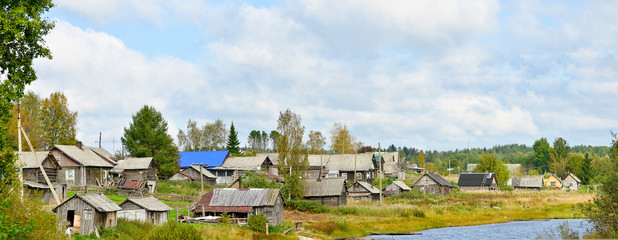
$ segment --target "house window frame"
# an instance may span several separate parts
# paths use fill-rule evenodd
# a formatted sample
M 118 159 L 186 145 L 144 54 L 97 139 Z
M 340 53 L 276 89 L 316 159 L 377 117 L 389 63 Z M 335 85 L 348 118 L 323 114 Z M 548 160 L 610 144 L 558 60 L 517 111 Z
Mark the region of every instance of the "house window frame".
M 430 189 L 430 193 L 433 194 L 435 194 L 435 188 L 431 187 Z

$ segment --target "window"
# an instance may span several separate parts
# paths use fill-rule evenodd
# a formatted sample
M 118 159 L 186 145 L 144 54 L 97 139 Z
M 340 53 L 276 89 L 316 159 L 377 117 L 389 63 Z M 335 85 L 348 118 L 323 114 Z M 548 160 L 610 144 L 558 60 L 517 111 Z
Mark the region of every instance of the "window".
M 66 173 L 66 180 L 69 181 L 73 181 L 75 178 L 74 174 L 74 170 L 67 170 Z
M 340 175 L 344 178 L 347 178 L 347 173 L 343 173 Z
M 573 183 L 569 183 L 570 187 L 573 187 Z
M 84 219 L 85 220 L 92 220 L 93 218 L 92 209 L 85 209 L 83 213 Z
M 551 182 L 550 185 L 554 187 L 556 186 L 556 182 Z
M 430 188 L 430 192 L 431 194 L 435 194 L 435 190 L 432 186 L 432 188 Z

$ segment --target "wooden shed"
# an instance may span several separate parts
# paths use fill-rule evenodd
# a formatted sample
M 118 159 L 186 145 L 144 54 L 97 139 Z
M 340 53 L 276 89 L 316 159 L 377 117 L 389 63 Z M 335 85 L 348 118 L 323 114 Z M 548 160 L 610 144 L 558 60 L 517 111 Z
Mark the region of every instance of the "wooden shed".
M 127 180 L 144 181 L 158 181 L 158 177 L 156 171 L 157 167 L 152 157 L 147 157 L 143 158 L 127 158 L 121 159 L 116 162 L 116 166 L 111 169 L 110 173 L 114 176 L 115 180 L 118 180 L 119 178 Z
M 412 189 L 407 185 L 402 181 L 397 180 L 399 181 L 394 181 L 383 189 L 383 195 L 388 196 L 398 195 L 399 194 L 410 191 Z
M 369 183 L 367 182 L 362 181 L 358 181 L 351 184 L 347 191 L 348 191 L 348 197 L 355 199 L 366 201 L 380 200 L 380 190 Z
M 579 186 L 581 182 L 581 181 L 575 174 L 571 173 L 569 173 L 565 179 L 563 181 L 563 188 L 570 190 L 579 190 Z
M 38 159 L 35 158 L 35 154 L 32 152 L 22 152 L 21 161 L 24 166 L 21 166 L 23 173 L 23 177 L 24 181 L 28 181 L 37 183 L 46 184 L 44 177 L 39 167 L 39 161 L 44 169 L 51 183 L 56 183 L 58 173 L 61 168 L 59 163 L 57 159 L 49 152 L 40 151 L 36 153 Z
M 432 173 L 426 172 L 423 176 L 416 180 L 413 185 L 412 185 L 414 189 L 418 189 L 423 192 L 428 194 L 437 195 L 445 195 L 451 193 L 454 186 L 450 182 L 443 178 L 440 174 L 436 173 Z
M 543 185 L 543 176 L 524 176 L 520 177 L 513 177 L 512 180 L 512 184 L 514 189 L 529 190 L 541 190 L 541 189 Z
M 345 179 L 341 178 L 324 178 L 317 180 L 306 180 L 304 183 L 304 193 L 303 198 L 307 200 L 315 201 L 327 206 L 335 207 L 343 205 L 347 205 L 347 190 L 346 186 Z
M 83 194 L 77 193 L 53 209 L 62 227 L 69 226 L 73 227 L 74 233 L 78 233 L 82 235 L 88 235 L 96 232 L 99 227 L 104 228 L 117 226 L 117 211 L 121 210 L 121 208 L 103 194 L 99 193 L 91 193 Z
M 254 188 L 246 189 L 224 188 L 216 188 L 204 195 L 193 207 L 193 211 L 194 215 L 205 216 L 219 216 L 225 213 L 235 220 L 242 222 L 246 222 L 251 215 L 257 215 L 261 213 L 268 219 L 270 225 L 279 225 L 283 223 L 283 200 L 279 189 L 264 189 Z
M 139 220 L 145 222 L 149 222 L 158 225 L 162 224 L 167 222 L 168 216 L 168 211 L 173 209 L 163 203 L 155 197 L 149 196 L 151 197 L 137 198 L 128 198 L 122 202 L 119 206 L 122 210 L 118 211 L 118 218 L 123 218 L 131 220 Z
M 458 184 L 461 191 L 481 191 L 498 190 L 497 180 L 495 174 L 496 173 L 461 173 L 459 177 Z
M 204 183 L 208 184 L 208 185 L 212 186 L 216 185 L 216 176 L 212 174 L 209 170 L 199 165 L 190 165 L 187 169 L 181 170 L 172 176 L 169 180 L 172 181 L 195 181 L 199 182 L 203 179 Z M 204 177 L 200 177 L 200 170 L 202 175 Z

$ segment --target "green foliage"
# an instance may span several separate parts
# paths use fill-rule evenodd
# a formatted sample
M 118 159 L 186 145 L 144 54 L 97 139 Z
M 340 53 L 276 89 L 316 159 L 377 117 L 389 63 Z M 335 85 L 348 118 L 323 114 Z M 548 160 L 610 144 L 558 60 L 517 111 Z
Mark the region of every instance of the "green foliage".
M 552 229 L 544 229 L 543 233 L 537 235 L 536 239 L 580 239 L 579 232 L 578 232 L 571 228 L 567 221 L 564 222 L 558 226 L 557 232 Z
M 31 91 L 29 91 L 20 101 L 20 111 L 21 125 L 22 127 L 28 135 L 30 141 L 35 149 L 38 150 L 44 149 L 43 145 L 43 125 L 41 122 L 41 116 L 42 100 L 38 95 Z M 18 148 L 17 124 L 18 106 L 15 104 L 11 111 L 12 118 L 8 126 L 8 130 L 7 137 L 9 145 L 16 152 Z
M 265 177 L 264 172 L 260 171 L 261 172 L 248 171 L 243 179 L 243 186 L 245 186 L 249 188 L 280 188 L 281 184 L 275 181 L 272 181 Z
M 152 157 L 158 167 L 159 177 L 166 178 L 170 177 L 178 171 L 179 167 L 178 158 L 178 148 L 174 145 L 173 140 L 167 133 L 168 128 L 167 123 L 164 119 L 161 113 L 157 111 L 154 107 L 144 106 L 132 117 L 133 122 L 128 127 L 124 129 L 124 134 L 121 140 L 129 152 L 132 157 Z
M 396 177 L 386 177 L 382 178 L 382 188 L 383 188 L 389 185 L 394 181 L 396 180 Z M 375 178 L 373 182 L 373 186 L 375 186 L 377 188 L 381 187 L 380 186 L 380 178 Z
M 107 228 L 101 229 L 100 234 L 102 239 L 145 239 L 148 235 L 155 227 L 152 223 L 135 220 L 127 220 L 123 218 L 117 218 L 117 226 L 112 228 Z
M 199 232 L 190 224 L 185 224 L 172 221 L 168 221 L 163 225 L 154 229 L 147 237 L 146 240 L 174 240 L 178 239 L 189 240 L 199 240 L 203 239 Z
M 198 181 L 194 182 L 174 181 L 162 180 L 157 183 L 157 193 L 166 194 L 177 194 L 191 196 L 196 196 L 200 194 L 201 188 L 201 183 Z M 209 185 L 205 183 L 204 184 L 205 191 L 209 191 L 213 188 Z
M 417 163 L 419 168 L 425 168 L 425 155 L 423 151 L 422 152 L 422 149 L 416 158 Z
M 45 206 L 37 200 L 40 195 L 28 196 L 21 200 L 18 192 L 12 191 L 4 191 L 0 193 L 0 203 L 0 239 L 65 239 L 65 235 L 58 227 L 58 223 L 55 214 L 49 211 L 45 210 Z
M 413 216 L 417 217 L 422 218 L 426 217 L 425 213 L 423 211 L 416 209 L 413 212 Z
M 326 206 L 325 206 L 320 203 L 314 201 L 304 200 L 286 200 L 285 203 L 286 203 L 286 207 L 292 210 L 296 210 L 304 212 L 317 213 L 325 213 L 330 211 L 331 209 Z
M 497 182 L 500 187 L 504 187 L 507 183 L 510 178 L 510 173 L 506 165 L 494 155 L 490 154 L 484 154 L 481 158 L 481 160 L 477 167 L 474 170 L 474 172 L 493 172 L 496 174 Z
M 538 169 L 542 171 L 545 171 L 549 170 L 550 148 L 549 143 L 548 143 L 546 138 L 541 138 L 538 140 L 536 140 L 533 146 L 534 152 L 534 159 L 533 163 Z
M 553 146 L 550 150 L 550 157 L 551 161 L 550 166 L 550 170 L 557 175 L 560 179 L 564 179 L 568 174 L 566 167 L 566 163 L 568 155 L 569 155 L 570 149 L 566 140 L 560 137 L 555 139 Z
M 217 222 L 220 224 L 230 224 L 230 217 L 227 213 L 223 213 L 221 216 L 221 218 L 217 219 Z
M 610 168 L 602 180 L 601 192 L 595 197 L 592 203 L 584 205 L 582 210 L 593 225 L 593 229 L 596 236 L 603 238 L 618 238 L 618 136 L 612 132 L 612 136 L 614 137 L 610 151 L 610 158 L 611 164 L 607 165 Z
M 333 128 L 331 131 L 331 150 L 336 153 L 342 154 L 347 153 L 354 153 L 354 150 L 358 148 L 359 144 L 355 142 L 355 138 L 350 133 L 345 124 L 338 122 L 333 124 Z
M 324 146 L 326 145 L 325 138 L 320 131 L 310 131 L 309 135 L 308 136 L 309 140 L 307 141 L 307 145 L 309 149 L 312 154 L 320 154 L 324 152 Z
M 532 169 L 528 171 L 528 175 L 533 176 L 538 176 L 539 174 L 539 173 L 536 169 Z
M 580 179 L 581 180 L 583 185 L 588 185 L 590 182 L 595 176 L 592 167 L 592 160 L 589 154 L 590 153 L 585 153 L 584 158 L 582 161 L 580 169 L 577 175 Z
M 248 140 L 249 145 L 252 151 L 266 151 L 268 147 L 268 144 L 270 141 L 269 135 L 264 131 L 254 130 L 252 130 L 249 135 Z
M 302 178 L 305 174 L 309 166 L 308 159 L 308 151 L 305 147 L 302 140 L 305 128 L 302 124 L 301 117 L 288 109 L 284 112 L 280 112 L 277 130 L 278 134 L 277 139 L 277 147 L 279 155 L 279 162 L 278 166 L 279 173 L 285 180 L 284 185 L 281 189 L 283 197 L 289 199 L 302 199 L 304 190 L 304 182 Z
M 45 148 L 50 149 L 55 145 L 74 145 L 76 142 L 77 116 L 77 112 L 71 112 L 68 108 L 68 102 L 66 96 L 61 92 L 54 92 L 47 98 L 42 101 L 41 117 L 41 121 L 43 129 L 43 144 Z
M 268 221 L 268 219 L 262 214 L 264 213 L 261 213 L 257 215 L 251 215 L 248 220 L 248 224 L 250 228 L 254 231 L 263 233 L 266 232 L 266 224 Z
M 234 154 L 238 154 L 240 153 L 240 149 L 239 147 L 240 143 L 238 139 L 238 133 L 235 129 L 234 124 L 232 121 L 231 125 L 227 143 L 226 148 L 230 153 Z
M 433 195 L 427 195 L 423 192 L 417 189 L 413 189 L 410 191 L 404 192 L 400 194 L 392 196 L 388 197 L 390 198 L 395 199 L 421 199 L 426 198 L 433 197 Z

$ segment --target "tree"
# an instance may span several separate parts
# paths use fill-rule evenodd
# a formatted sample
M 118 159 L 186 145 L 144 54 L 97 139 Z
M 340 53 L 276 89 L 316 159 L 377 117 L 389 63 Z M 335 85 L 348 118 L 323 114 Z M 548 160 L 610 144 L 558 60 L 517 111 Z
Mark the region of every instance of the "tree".
M 179 147 L 183 149 L 183 151 L 202 151 L 204 148 L 204 139 L 203 141 L 204 134 L 198 126 L 196 121 L 192 121 L 189 118 L 187 125 L 187 131 L 186 135 L 181 129 L 177 136 L 179 144 Z
M 272 130 L 269 135 L 270 140 L 272 141 L 273 147 L 273 151 L 276 152 L 277 152 L 277 144 L 279 136 L 279 132 L 275 131 L 277 130 Z
M 226 148 L 226 142 L 228 139 L 228 131 L 225 125 L 222 120 L 218 119 L 212 123 L 208 123 L 202 128 L 203 138 L 203 143 L 204 149 L 209 150 L 220 150 Z
M 321 133 L 320 131 L 310 131 L 309 136 L 308 134 L 309 141 L 308 139 L 307 145 L 309 148 L 311 153 L 314 154 L 319 154 L 323 152 L 323 147 L 326 145 L 325 138 Z
M 234 124 L 232 121 L 229 133 L 228 141 L 227 142 L 226 149 L 229 150 L 230 153 L 234 154 L 238 154 L 240 153 L 240 149 L 239 147 L 240 143 L 238 139 L 238 133 L 235 129 Z
M 483 172 L 492 172 L 496 174 L 497 182 L 498 180 L 498 185 L 502 187 L 505 186 L 510 178 L 510 173 L 506 165 L 493 154 L 483 154 L 481 157 L 480 162 L 474 170 L 474 172 L 480 173 Z
M 534 164 L 541 172 L 546 171 L 549 169 L 548 162 L 549 164 L 550 154 L 550 148 L 549 143 L 548 143 L 546 138 L 541 138 L 537 140 L 536 140 L 533 146 L 534 152 L 535 152 L 534 157 Z
M 35 93 L 30 91 L 24 95 L 20 102 L 20 108 L 21 126 L 26 132 L 34 148 L 38 150 L 44 149 L 43 142 L 43 125 L 41 122 L 41 117 L 42 99 Z M 7 136 L 9 144 L 13 150 L 17 151 L 18 147 L 17 125 L 18 117 L 17 119 L 18 106 L 16 105 L 12 108 L 11 113 L 12 117 L 8 127 L 9 131 Z
M 583 185 L 588 185 L 590 182 L 594 177 L 594 173 L 592 167 L 592 160 L 589 153 L 585 153 L 584 158 L 582 162 L 579 174 L 577 175 L 580 179 L 581 180 Z
M 279 153 L 279 164 L 278 166 L 279 174 L 283 176 L 285 180 L 284 185 L 281 190 L 283 196 L 287 196 L 288 199 L 302 199 L 304 190 L 302 178 L 309 166 L 308 161 L 308 151 L 303 144 L 303 136 L 305 128 L 302 124 L 301 117 L 288 109 L 284 112 L 280 112 L 277 130 L 278 134 L 277 141 L 277 149 Z
M 248 143 L 250 147 L 253 151 L 256 151 L 261 149 L 262 141 L 262 135 L 260 131 L 256 130 L 252 130 L 249 135 L 248 139 Z
M 565 163 L 570 151 L 570 148 L 566 140 L 560 137 L 556 138 L 553 144 L 553 148 L 550 149 L 551 169 L 556 175 L 562 179 L 564 179 L 568 174 L 566 170 Z
M 179 169 L 179 164 L 177 160 L 179 159 L 178 148 L 174 145 L 172 137 L 167 133 L 168 129 L 167 123 L 160 112 L 153 107 L 145 105 L 136 114 L 132 116 L 132 122 L 128 128 L 124 128 L 124 136 L 120 139 L 132 157 L 152 157 L 158 167 L 158 174 L 163 178 L 167 178 L 176 173 Z
M 618 238 L 618 166 L 618 136 L 612 132 L 613 139 L 610 151 L 610 159 L 611 163 L 608 167 L 610 168 L 606 176 L 602 178 L 601 184 L 602 182 L 601 190 L 595 197 L 592 203 L 590 204 L 583 205 L 583 212 L 592 224 L 594 232 L 594 236 L 598 238 L 604 238 L 611 239 Z
M 416 158 L 417 162 L 419 168 L 424 168 L 425 166 L 425 155 L 423 151 L 421 150 L 417 156 Z
M 52 148 L 55 145 L 73 145 L 77 142 L 76 138 L 77 120 L 77 112 L 71 112 L 68 108 L 68 104 L 66 96 L 61 91 L 53 93 L 47 98 L 42 101 L 41 117 L 41 121 L 43 125 L 43 132 L 44 146 L 48 149 Z
M 354 153 L 356 145 L 354 142 L 355 138 L 351 135 L 345 124 L 338 122 L 333 124 L 333 128 L 331 131 L 331 145 L 332 151 L 342 154 L 347 153 Z

